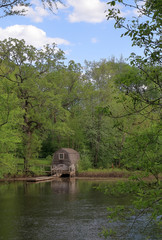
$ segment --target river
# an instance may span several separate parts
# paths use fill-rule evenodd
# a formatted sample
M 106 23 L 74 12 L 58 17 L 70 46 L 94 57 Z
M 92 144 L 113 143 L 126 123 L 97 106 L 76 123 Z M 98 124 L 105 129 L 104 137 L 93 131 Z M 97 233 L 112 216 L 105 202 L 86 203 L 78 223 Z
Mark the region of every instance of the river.
M 50 182 L 32 183 L 22 182 L 0 183 L 0 240 L 99 240 L 103 239 L 99 234 L 103 226 L 107 227 L 107 215 L 106 208 L 109 206 L 115 206 L 121 204 L 130 204 L 129 198 L 109 197 L 98 191 L 94 187 L 101 183 L 101 181 L 89 180 L 61 179 Z M 145 235 L 136 232 L 133 237 L 128 235 L 126 239 L 141 240 L 145 239 Z M 149 240 L 156 240 L 161 239 L 155 236 L 149 238 Z M 109 184 L 109 182 L 102 182 L 102 184 Z

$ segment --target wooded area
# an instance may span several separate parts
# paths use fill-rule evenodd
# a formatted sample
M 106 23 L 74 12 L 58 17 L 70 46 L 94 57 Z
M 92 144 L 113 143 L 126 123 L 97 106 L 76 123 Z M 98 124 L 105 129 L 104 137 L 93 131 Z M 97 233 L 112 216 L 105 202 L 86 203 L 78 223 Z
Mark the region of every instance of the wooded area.
M 144 209 L 143 214 L 152 210 L 151 220 L 161 220 L 156 217 L 161 215 L 160 205 L 161 201 L 160 175 L 162 168 L 161 158 L 162 154 L 161 117 L 161 89 L 162 85 L 161 76 L 161 19 L 162 9 L 161 2 L 157 0 L 152 1 L 146 0 L 141 6 L 140 1 L 134 1 L 129 4 L 121 0 L 117 0 L 107 3 L 112 7 L 108 9 L 107 19 L 115 18 L 115 27 L 125 31 L 122 36 L 129 36 L 133 45 L 143 48 L 144 52 L 143 56 L 138 56 L 132 53 L 129 64 L 122 59 L 117 60 L 113 58 L 97 61 L 85 61 L 84 67 L 72 60 L 66 65 L 64 51 L 58 49 L 55 45 L 51 46 L 47 45 L 41 50 L 26 45 L 24 40 L 11 39 L 0 41 L 0 144 L 0 177 L 10 174 L 17 174 L 17 163 L 23 159 L 24 165 L 23 174 L 27 174 L 30 170 L 30 163 L 36 158 L 45 159 L 49 161 L 56 150 L 63 147 L 72 148 L 81 154 L 80 169 L 85 170 L 89 168 L 109 168 L 113 166 L 133 170 L 142 170 L 144 174 L 133 179 L 138 181 L 132 186 L 129 182 L 125 187 L 119 186 L 115 191 L 136 193 L 137 199 L 134 203 L 137 209 Z M 128 21 L 120 13 L 117 3 L 134 8 L 139 11 L 139 16 Z M 155 180 L 153 183 L 144 183 L 141 177 L 152 174 Z M 113 218 L 116 213 L 120 216 L 121 209 L 108 209 Z M 106 236 L 112 233 L 106 232 Z
M 91 167 L 108 168 L 113 165 L 117 167 L 123 167 L 132 170 L 142 169 L 150 171 L 158 178 L 160 159 L 160 86 L 159 82 L 160 74 L 160 66 L 156 66 L 148 65 L 141 69 L 134 66 L 130 66 L 121 59 L 117 61 L 114 59 L 106 60 L 104 59 L 99 62 L 90 62 L 86 61 L 84 70 L 80 64 L 70 61 L 67 66 L 64 63 L 64 54 L 61 50 L 57 50 L 55 44 L 53 47 L 47 46 L 42 50 L 38 50 L 31 46 L 27 46 L 23 40 L 9 39 L 0 42 L 0 54 L 1 58 L 0 73 L 0 86 L 1 96 L 0 100 L 1 112 L 0 125 L 1 137 L 0 141 L 1 151 L 1 165 L 6 167 L 1 169 L 1 174 L 8 173 L 14 173 L 16 164 L 19 159 L 24 159 L 24 171 L 27 172 L 32 159 L 37 158 L 49 158 L 58 148 L 65 147 L 76 149 L 81 155 L 81 165 L 84 170 Z

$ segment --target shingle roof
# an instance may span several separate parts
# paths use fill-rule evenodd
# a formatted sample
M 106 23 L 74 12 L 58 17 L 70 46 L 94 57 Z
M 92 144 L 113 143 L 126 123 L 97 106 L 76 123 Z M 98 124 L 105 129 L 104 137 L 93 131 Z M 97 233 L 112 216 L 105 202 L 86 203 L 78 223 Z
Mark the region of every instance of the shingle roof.
M 73 153 L 74 154 L 78 153 L 77 154 L 79 153 L 75 150 L 71 148 L 62 148 L 59 150 L 64 150 L 68 153 L 72 153 L 71 154 Z

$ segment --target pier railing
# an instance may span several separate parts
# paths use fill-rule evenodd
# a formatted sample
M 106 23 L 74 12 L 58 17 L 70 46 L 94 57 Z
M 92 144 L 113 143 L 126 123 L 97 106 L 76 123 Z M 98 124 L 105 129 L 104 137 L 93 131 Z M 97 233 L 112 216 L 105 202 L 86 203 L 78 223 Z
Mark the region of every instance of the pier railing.
M 29 167 L 29 172 L 38 173 L 48 175 L 52 174 L 51 173 L 51 164 L 45 164 L 41 163 L 40 164 L 41 160 L 35 160 L 34 162 L 30 163 L 28 167 Z M 17 171 L 19 172 L 23 171 L 24 165 L 23 163 L 17 163 Z

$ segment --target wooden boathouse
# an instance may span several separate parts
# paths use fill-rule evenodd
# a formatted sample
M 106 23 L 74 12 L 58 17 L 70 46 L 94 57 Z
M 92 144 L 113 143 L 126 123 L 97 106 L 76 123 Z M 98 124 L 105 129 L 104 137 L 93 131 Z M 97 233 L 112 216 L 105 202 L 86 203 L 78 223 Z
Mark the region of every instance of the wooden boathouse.
M 78 162 L 80 158 L 80 156 L 78 152 L 73 149 L 69 148 L 62 148 L 60 149 L 54 153 L 51 168 L 51 175 L 55 175 L 59 177 L 62 176 L 66 176 L 64 175 L 71 176 L 69 177 L 75 176 L 77 169 Z

